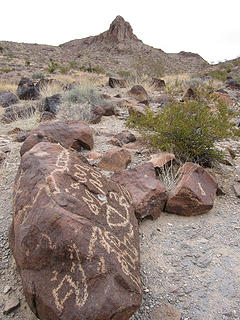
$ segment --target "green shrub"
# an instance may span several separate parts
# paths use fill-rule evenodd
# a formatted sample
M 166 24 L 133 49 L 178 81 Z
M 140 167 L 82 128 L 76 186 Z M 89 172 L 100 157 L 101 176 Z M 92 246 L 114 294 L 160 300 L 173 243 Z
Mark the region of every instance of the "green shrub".
M 214 79 L 216 79 L 222 81 L 226 81 L 227 75 L 228 77 L 228 72 L 225 70 L 215 69 L 217 70 L 213 70 L 206 72 L 208 73 L 203 74 L 206 76 L 209 76 Z
M 107 103 L 100 93 L 96 91 L 96 89 L 89 84 L 85 84 L 78 87 L 76 87 L 68 91 L 64 94 L 63 100 L 74 104 L 84 103 L 88 103 L 91 105 L 95 106 L 99 106 Z
M 78 63 L 76 61 L 73 61 L 69 62 L 69 67 L 72 69 L 77 69 L 78 67 Z
M 197 101 L 186 101 L 183 103 L 177 101 L 170 103 L 164 107 L 156 114 L 146 108 L 146 115 L 142 116 L 133 115 L 128 122 L 128 126 L 133 127 L 140 131 L 153 148 L 160 149 L 163 151 L 169 151 L 174 153 L 182 160 L 196 162 L 203 165 L 209 165 L 212 161 L 221 159 L 223 155 L 214 145 L 215 142 L 231 135 L 232 130 L 232 126 L 227 108 L 221 100 L 215 101 L 215 111 L 213 111 L 204 103 Z
M 59 72 L 63 74 L 64 74 L 68 73 L 69 69 L 69 67 L 65 65 L 61 65 L 60 67 L 59 65 Z
M 32 79 L 44 79 L 45 77 L 45 75 L 43 73 L 39 72 L 32 74 Z
M 30 60 L 26 60 L 25 62 L 25 66 L 30 66 L 31 63 Z
M 59 65 L 55 62 L 54 62 L 52 58 L 50 58 L 50 64 L 48 66 L 48 72 L 53 73 L 56 69 L 58 66 Z
M 130 71 L 120 70 L 119 72 L 118 70 L 118 75 L 122 77 L 127 78 L 131 76 L 131 72 Z
M 3 47 L 1 45 L 0 47 L 0 52 L 4 51 L 3 50 Z

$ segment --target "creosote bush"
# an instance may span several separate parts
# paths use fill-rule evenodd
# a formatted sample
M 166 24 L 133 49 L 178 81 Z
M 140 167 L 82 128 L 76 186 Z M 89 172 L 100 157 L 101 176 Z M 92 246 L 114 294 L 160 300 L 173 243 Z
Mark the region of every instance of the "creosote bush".
M 214 145 L 216 141 L 223 139 L 231 135 L 233 126 L 230 120 L 230 116 L 227 107 L 219 98 L 215 102 L 213 111 L 206 103 L 188 100 L 183 103 L 176 101 L 170 103 L 164 107 L 156 114 L 152 111 L 146 108 L 146 114 L 141 116 L 137 115 L 131 116 L 128 122 L 128 126 L 133 127 L 142 133 L 144 138 L 149 142 L 154 149 L 160 149 L 163 151 L 169 151 L 174 153 L 183 161 L 189 161 L 196 162 L 202 165 L 207 165 L 211 164 L 213 160 L 219 160 L 224 156 Z

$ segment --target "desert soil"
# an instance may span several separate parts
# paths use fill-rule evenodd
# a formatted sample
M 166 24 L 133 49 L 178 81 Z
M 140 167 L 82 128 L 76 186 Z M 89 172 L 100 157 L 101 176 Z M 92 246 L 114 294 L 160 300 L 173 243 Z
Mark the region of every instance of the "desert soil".
M 140 309 L 130 320 L 164 319 L 154 317 L 152 311 L 167 301 L 181 312 L 182 320 L 235 320 L 240 319 L 240 209 L 240 200 L 234 194 L 230 181 L 226 194 L 217 198 L 214 207 L 208 214 L 192 217 L 185 217 L 164 213 L 156 221 L 148 220 L 140 221 L 141 261 L 141 268 L 144 292 L 142 305 Z M 8 146 L 11 150 L 8 154 L 7 158 L 1 169 L 0 190 L 0 231 L 1 261 L 0 272 L 1 276 L 0 289 L 0 319 L 32 320 L 36 318 L 28 308 L 22 291 L 20 278 L 17 273 L 15 264 L 8 245 L 8 228 L 12 219 L 12 196 L 14 179 L 20 159 L 19 154 L 21 143 L 14 142 L 12 136 L 7 135 L 3 128 L 0 134 L 0 147 Z M 102 152 L 113 146 L 107 144 L 110 135 L 120 131 L 125 128 L 123 115 L 119 117 L 106 117 L 98 124 L 92 126 L 95 130 L 95 146 L 94 150 Z M 3 315 L 3 309 L 6 302 L 15 295 L 20 301 L 20 307 L 8 315 Z M 147 160 L 147 154 L 133 152 L 133 166 Z M 234 178 L 234 167 L 228 167 L 229 176 Z M 173 317 L 168 319 L 177 320 Z

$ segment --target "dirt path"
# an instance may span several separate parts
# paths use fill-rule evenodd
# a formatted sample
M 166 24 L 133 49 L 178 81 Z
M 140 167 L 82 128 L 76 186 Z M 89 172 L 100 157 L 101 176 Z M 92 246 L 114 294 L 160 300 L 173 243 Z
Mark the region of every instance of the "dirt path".
M 236 198 L 232 189 L 225 195 L 217 198 L 214 208 L 208 213 L 200 216 L 192 217 L 183 217 L 165 213 L 156 221 L 146 220 L 140 223 L 142 277 L 144 288 L 143 304 L 139 311 L 133 316 L 131 320 L 146 320 L 151 319 L 152 310 L 167 301 L 178 309 L 182 314 L 182 320 L 225 320 L 240 319 L 240 205 L 240 199 Z M 7 158 L 8 165 L 1 169 L 0 190 L 0 231 L 1 261 L 0 272 L 1 276 L 0 289 L 0 297 L 1 303 L 0 320 L 13 318 L 17 320 L 32 320 L 36 318 L 29 309 L 25 301 L 13 259 L 8 246 L 8 227 L 11 221 L 12 207 L 12 191 L 14 179 L 19 161 L 19 153 L 20 143 L 12 142 L 9 136 L 0 135 L 0 145 L 8 145 L 11 150 Z M 124 121 L 113 116 L 104 118 L 102 122 L 92 127 L 96 130 L 95 139 L 95 151 L 102 151 L 112 147 L 105 142 L 109 139 L 109 134 L 118 132 L 124 129 Z M 3 308 L 6 302 L 13 296 L 18 297 L 21 303 L 19 308 L 8 315 L 3 315 Z M 141 154 L 133 153 L 133 166 L 146 160 L 146 156 Z

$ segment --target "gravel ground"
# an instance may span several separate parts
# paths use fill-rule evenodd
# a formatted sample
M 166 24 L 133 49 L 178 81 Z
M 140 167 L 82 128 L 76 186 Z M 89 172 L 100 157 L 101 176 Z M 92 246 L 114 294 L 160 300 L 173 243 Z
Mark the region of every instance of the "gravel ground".
M 234 194 L 230 182 L 228 190 L 225 195 L 217 198 L 214 207 L 208 214 L 192 217 L 185 217 L 164 213 L 156 221 L 144 220 L 140 224 L 141 257 L 142 275 L 144 290 L 142 307 L 130 320 L 158 320 L 152 317 L 152 311 L 168 302 L 180 312 L 184 320 L 240 320 L 240 250 L 239 246 L 240 240 L 240 200 Z M 14 142 L 8 136 L 0 135 L 0 147 L 6 145 L 10 147 L 11 151 L 8 155 L 6 162 L 1 169 L 0 190 L 0 238 L 1 258 L 0 273 L 1 277 L 0 288 L 0 319 L 32 320 L 36 318 L 29 309 L 24 298 L 19 277 L 8 245 L 8 228 L 11 222 L 12 206 L 12 191 L 14 179 L 19 161 L 19 149 L 22 144 Z M 112 146 L 107 144 L 108 136 L 112 132 L 118 132 L 125 129 L 123 121 L 113 117 L 109 117 L 93 127 L 96 131 L 95 138 L 96 151 L 104 151 Z M 17 297 L 20 302 L 20 307 L 8 315 L 3 315 L 3 309 L 6 302 L 13 297 Z M 147 160 L 147 154 L 133 152 L 132 166 Z M 234 176 L 234 167 L 229 169 L 233 178 Z

